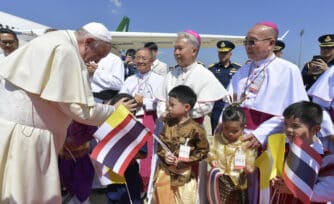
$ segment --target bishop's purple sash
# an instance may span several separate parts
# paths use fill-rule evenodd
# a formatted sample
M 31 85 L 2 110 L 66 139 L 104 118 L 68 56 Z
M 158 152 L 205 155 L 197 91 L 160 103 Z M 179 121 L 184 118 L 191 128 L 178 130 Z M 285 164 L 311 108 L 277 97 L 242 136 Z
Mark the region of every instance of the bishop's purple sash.
M 246 128 L 251 130 L 255 130 L 260 124 L 269 119 L 272 117 L 273 117 L 273 115 L 266 113 L 258 111 L 243 107 L 244 108 L 242 108 L 245 114 L 246 118 Z

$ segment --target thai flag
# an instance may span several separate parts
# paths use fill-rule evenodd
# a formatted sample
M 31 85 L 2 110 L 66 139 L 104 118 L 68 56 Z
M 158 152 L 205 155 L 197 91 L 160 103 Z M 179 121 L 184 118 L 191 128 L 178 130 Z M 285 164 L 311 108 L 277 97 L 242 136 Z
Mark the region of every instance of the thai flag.
M 313 188 L 317 178 L 321 164 L 322 160 L 322 156 L 318 153 L 311 147 L 307 144 L 303 142 L 303 140 L 299 138 L 295 138 L 293 142 L 290 146 L 290 150 L 287 157 L 284 167 L 283 176 L 285 183 L 289 189 L 294 195 L 296 197 L 304 203 L 310 203 L 311 197 L 313 192 Z
M 94 135 L 99 141 L 91 154 L 91 158 L 104 165 L 110 168 L 114 172 L 120 175 L 120 176 L 124 176 L 124 173 L 129 164 L 140 149 L 144 145 L 147 140 L 153 134 L 138 121 L 134 117 L 122 104 L 115 111 L 99 128 Z
M 212 168 L 209 173 L 208 177 L 207 188 L 207 192 L 209 203 L 212 204 L 221 203 L 221 201 L 219 193 L 219 178 L 224 175 L 223 174 L 220 170 L 219 168 Z

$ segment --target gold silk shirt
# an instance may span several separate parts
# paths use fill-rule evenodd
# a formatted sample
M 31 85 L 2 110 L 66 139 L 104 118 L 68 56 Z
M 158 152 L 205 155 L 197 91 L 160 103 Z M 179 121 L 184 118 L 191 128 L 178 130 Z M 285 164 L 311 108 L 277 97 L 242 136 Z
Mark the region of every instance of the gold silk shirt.
M 245 171 L 250 172 L 254 171 L 254 163 L 256 156 L 255 150 L 251 149 L 247 149 L 244 144 L 240 139 L 241 137 L 235 142 L 231 142 L 226 139 L 223 135 L 223 133 L 218 131 L 214 137 L 213 144 L 210 149 L 208 156 L 208 162 L 217 161 L 217 168 L 219 168 L 223 174 L 229 176 L 233 182 L 235 186 L 241 189 L 247 188 L 247 182 L 245 178 Z M 245 169 L 235 169 L 235 155 L 239 152 L 245 155 Z
M 172 120 L 167 121 L 161 134 L 160 138 L 168 147 L 175 156 L 178 156 L 180 148 L 180 146 L 185 144 L 188 138 L 188 145 L 190 148 L 189 162 L 179 161 L 176 167 L 174 166 L 172 167 L 165 163 L 164 159 L 166 152 L 163 148 L 159 145 L 157 153 L 161 161 L 159 168 L 164 169 L 171 177 L 171 186 L 178 186 L 182 185 L 186 183 L 190 180 L 192 174 L 191 169 L 193 165 L 206 158 L 209 151 L 209 145 L 208 141 L 206 137 L 206 131 L 197 123 L 193 119 L 189 118 L 189 119 L 180 124 L 178 124 Z

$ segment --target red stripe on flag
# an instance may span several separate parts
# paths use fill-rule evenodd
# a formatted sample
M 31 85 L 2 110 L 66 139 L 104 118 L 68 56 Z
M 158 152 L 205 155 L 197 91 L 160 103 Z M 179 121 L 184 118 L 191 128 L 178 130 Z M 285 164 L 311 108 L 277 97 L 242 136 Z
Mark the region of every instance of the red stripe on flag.
M 322 160 L 322 158 L 320 154 L 315 151 L 312 147 L 304 142 L 301 138 L 297 137 L 296 137 L 293 142 L 294 142 L 295 146 L 296 145 L 308 154 L 309 154 L 309 156 L 313 158 L 319 165 L 320 167 Z M 299 156 L 301 155 L 296 155 Z
M 123 176 L 125 171 L 129 164 L 135 156 L 139 151 L 140 149 L 145 143 L 149 137 L 150 136 L 152 136 L 152 133 L 149 131 L 148 131 L 143 138 L 139 144 L 135 146 L 132 150 L 128 155 L 126 160 L 122 163 L 121 167 L 118 172 L 119 174 L 119 175 Z M 142 130 L 145 131 L 147 131 L 147 129 Z
M 298 198 L 298 199 L 304 203 L 310 203 L 310 199 L 307 194 L 306 194 L 298 188 L 299 187 L 295 185 L 285 173 L 285 171 L 283 171 L 282 176 L 284 180 L 285 183 L 291 192 L 293 193 L 294 197 Z
M 112 138 L 120 132 L 123 128 L 127 126 L 130 121 L 132 120 L 132 116 L 131 115 L 127 115 L 127 117 L 116 127 L 109 132 L 107 136 L 102 139 L 96 146 L 91 154 L 91 157 L 97 160 L 97 158 L 99 154 L 104 147 L 109 141 Z

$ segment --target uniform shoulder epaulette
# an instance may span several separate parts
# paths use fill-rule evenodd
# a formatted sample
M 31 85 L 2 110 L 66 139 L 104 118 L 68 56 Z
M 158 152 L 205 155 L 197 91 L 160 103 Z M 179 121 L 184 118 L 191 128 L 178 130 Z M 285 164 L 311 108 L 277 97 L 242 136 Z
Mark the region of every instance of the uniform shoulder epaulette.
M 212 63 L 214 64 L 210 64 L 208 68 L 211 68 L 217 65 L 219 63 Z
M 241 67 L 243 65 L 236 63 L 231 63 L 239 67 Z

